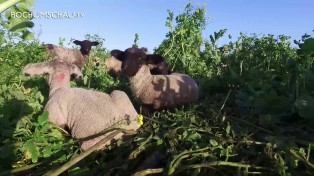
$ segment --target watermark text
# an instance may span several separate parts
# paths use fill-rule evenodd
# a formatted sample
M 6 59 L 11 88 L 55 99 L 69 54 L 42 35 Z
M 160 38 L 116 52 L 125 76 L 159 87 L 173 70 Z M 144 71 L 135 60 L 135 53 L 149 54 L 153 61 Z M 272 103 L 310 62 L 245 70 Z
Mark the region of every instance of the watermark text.
M 82 18 L 84 17 L 84 13 L 80 12 L 11 12 L 11 18 L 25 18 L 29 19 L 38 18 L 57 19 L 67 19 Z

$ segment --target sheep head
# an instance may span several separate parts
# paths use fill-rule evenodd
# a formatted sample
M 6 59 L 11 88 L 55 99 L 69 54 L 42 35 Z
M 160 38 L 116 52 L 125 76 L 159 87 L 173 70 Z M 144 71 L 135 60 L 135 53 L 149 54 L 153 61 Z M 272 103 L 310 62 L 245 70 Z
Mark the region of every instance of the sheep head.
M 117 50 L 113 50 L 111 51 L 111 55 L 122 62 L 122 67 L 121 65 L 122 70 L 127 76 L 131 77 L 135 75 L 143 65 L 156 65 L 161 63 L 164 62 L 164 58 L 162 56 L 154 54 L 146 54 L 145 50 L 144 49 L 134 48 L 129 48 L 124 51 Z
M 53 80 L 53 79 L 61 75 L 61 77 L 57 79 L 64 79 L 66 75 L 70 80 L 70 78 L 78 80 L 82 79 L 83 76 L 80 70 L 76 65 L 72 64 L 60 59 L 55 59 L 53 60 L 48 62 L 27 64 L 24 68 L 23 72 L 25 76 L 29 76 L 31 77 L 43 75 L 47 75 L 48 77 L 48 82 L 50 86 Z
M 80 50 L 83 55 L 89 55 L 90 53 L 90 49 L 91 51 L 92 46 L 96 46 L 99 45 L 99 42 L 96 41 L 92 42 L 88 40 L 81 41 L 77 40 L 76 39 L 73 43 L 82 47 L 81 48 Z

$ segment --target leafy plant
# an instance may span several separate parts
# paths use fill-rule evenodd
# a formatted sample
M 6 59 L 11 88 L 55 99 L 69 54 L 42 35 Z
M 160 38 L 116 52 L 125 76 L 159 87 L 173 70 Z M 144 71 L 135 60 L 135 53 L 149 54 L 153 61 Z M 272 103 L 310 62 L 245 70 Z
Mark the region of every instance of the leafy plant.
M 136 32 L 134 40 L 134 44 L 131 46 L 134 48 L 138 48 L 139 46 L 139 36 Z
M 33 17 L 33 13 L 32 13 L 30 8 L 34 5 L 34 0 L 3 0 L 1 1 L 0 2 L 0 13 L 4 12 L 5 10 L 5 14 L 4 16 L 0 15 L 0 20 L 1 26 L 9 30 L 9 31 L 14 33 L 15 35 L 19 35 L 22 39 L 27 40 L 33 40 L 34 38 L 34 34 L 28 30 L 34 26 L 34 23 L 31 21 Z

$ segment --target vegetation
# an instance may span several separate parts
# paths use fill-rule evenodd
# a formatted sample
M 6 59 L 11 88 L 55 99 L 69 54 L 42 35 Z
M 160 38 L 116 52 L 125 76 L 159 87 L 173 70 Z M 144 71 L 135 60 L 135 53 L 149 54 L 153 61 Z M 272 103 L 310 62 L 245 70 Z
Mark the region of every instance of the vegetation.
M 28 30 L 34 26 L 34 23 L 30 20 L 32 20 L 34 14 L 31 10 L 31 6 L 34 4 L 34 0 L 0 0 L 0 13 L 4 12 L 5 10 L 5 14 L 4 16 L 0 15 L 0 20 L 1 26 L 9 30 L 10 34 L 14 36 L 18 36 L 23 39 L 26 40 L 33 40 L 34 38 L 34 34 Z
M 230 42 L 221 46 L 217 46 L 217 41 L 228 33 L 226 29 L 216 32 L 207 39 L 202 37 L 202 31 L 206 28 L 205 6 L 194 6 L 189 3 L 180 15 L 175 17 L 173 12 L 168 11 L 169 15 L 166 22 L 170 32 L 154 53 L 164 55 L 173 70 L 190 74 L 200 82 L 201 90 L 201 99 L 196 103 L 171 110 L 144 114 L 141 107 L 132 99 L 138 111 L 145 115 L 144 124 L 132 139 L 98 152 L 83 153 L 79 149 L 77 141 L 73 140 L 68 132 L 47 122 L 48 113 L 42 110 L 48 99 L 48 88 L 44 78 L 26 78 L 20 72 L 27 63 L 47 60 L 44 55 L 44 50 L 39 41 L 30 41 L 22 40 L 3 27 L 0 32 L 0 175 L 33 175 L 54 174 L 64 169 L 64 175 L 139 175 L 158 173 L 167 175 L 314 175 L 314 131 L 313 127 L 314 123 L 314 71 L 312 66 L 314 59 L 314 37 L 306 34 L 298 41 L 293 41 L 298 45 L 298 49 L 292 47 L 288 36 L 258 35 L 247 36 L 243 34 L 235 41 L 229 36 Z M 104 65 L 94 66 L 90 61 L 83 69 L 84 81 L 71 85 L 107 92 L 117 89 L 123 90 L 131 95 L 126 78 L 116 80 L 107 75 Z M 98 40 L 101 44 L 92 50 L 92 56 L 107 57 L 109 53 L 104 46 L 104 39 L 97 35 L 85 35 L 86 39 Z M 134 46 L 138 46 L 139 35 L 135 34 Z M 67 166 L 75 164 L 68 170 Z M 65 41 L 61 37 L 60 44 Z

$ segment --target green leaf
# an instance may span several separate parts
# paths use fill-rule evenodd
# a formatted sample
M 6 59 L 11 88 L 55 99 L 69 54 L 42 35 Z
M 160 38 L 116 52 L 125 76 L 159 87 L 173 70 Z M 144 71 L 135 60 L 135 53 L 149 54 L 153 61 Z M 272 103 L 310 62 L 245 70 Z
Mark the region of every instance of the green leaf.
M 123 140 L 118 140 L 117 143 L 118 148 L 123 142 L 121 141 Z
M 231 128 L 231 127 L 229 122 L 228 121 L 228 125 L 226 129 L 226 132 L 229 136 Z
M 22 92 L 19 90 L 15 91 L 14 90 L 14 95 L 17 100 L 25 100 L 25 96 L 24 96 L 23 92 Z
M 30 155 L 31 158 L 33 163 L 36 163 L 38 161 L 39 155 L 39 149 L 37 145 L 35 143 L 34 139 L 29 139 L 31 140 L 26 141 L 24 145 L 23 144 L 23 149 L 26 155 Z
M 25 40 L 33 40 L 35 38 L 33 33 L 28 31 L 28 30 L 24 31 L 23 30 L 22 38 Z
M 201 138 L 201 135 L 198 133 L 195 133 L 188 135 L 186 139 L 189 141 L 193 141 Z
M 50 134 L 52 136 L 59 140 L 62 140 L 63 139 L 63 135 L 62 134 L 59 130 L 55 129 L 54 128 Z
M 18 10 L 23 13 L 24 12 L 29 12 L 29 9 L 27 4 L 23 2 L 21 3 L 17 6 L 17 10 Z
M 158 139 L 160 140 L 157 140 L 157 145 L 160 145 L 164 143 L 162 139 Z
M 86 74 L 83 79 L 84 85 L 88 84 L 87 83 L 88 77 Z
M 217 141 L 214 140 L 212 139 L 211 138 L 210 143 L 213 147 L 214 146 L 218 146 L 218 145 Z
M 48 122 L 48 112 L 46 111 L 44 111 L 43 114 L 38 117 L 38 123 L 41 125 L 43 125 Z
M 52 149 L 50 146 L 46 146 L 42 151 L 43 155 L 44 158 L 48 158 L 49 157 L 53 154 Z
M 35 98 L 40 100 L 40 104 L 41 103 L 44 101 L 44 97 L 39 90 L 35 95 Z

